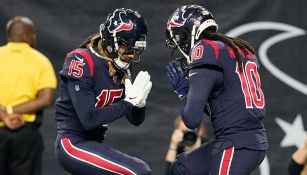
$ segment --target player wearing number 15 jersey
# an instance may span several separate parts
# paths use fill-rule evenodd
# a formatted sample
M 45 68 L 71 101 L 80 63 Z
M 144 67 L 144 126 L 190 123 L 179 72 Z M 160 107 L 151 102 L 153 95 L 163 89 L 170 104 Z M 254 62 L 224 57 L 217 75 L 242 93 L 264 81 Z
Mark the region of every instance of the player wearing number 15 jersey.
M 218 27 L 212 15 L 208 10 L 201 6 L 193 5 L 179 7 L 171 16 L 168 21 L 166 34 L 168 46 L 172 49 L 178 49 L 186 59 L 174 59 L 168 64 L 167 69 L 168 76 L 174 90 L 179 97 L 181 108 L 181 115 L 186 126 L 192 129 L 196 128 L 200 123 L 205 109 L 209 112 L 214 131 L 215 139 L 203 145 L 199 148 L 189 153 L 184 153 L 178 156 L 177 160 L 172 164 L 171 171 L 173 175 L 186 175 L 190 174 L 201 175 L 249 175 L 263 160 L 268 147 L 267 139 L 264 127 L 261 121 L 265 115 L 265 98 L 261 86 L 260 77 L 258 71 L 259 65 L 253 49 L 246 41 L 236 38 L 229 37 L 217 32 Z
M 150 175 L 151 171 L 148 165 L 140 159 L 128 155 L 114 149 L 104 142 L 105 132 L 109 123 L 122 117 L 126 117 L 131 124 L 139 125 L 144 121 L 146 100 L 152 85 L 148 72 L 141 71 L 136 77 L 132 85 L 130 78 L 130 70 L 133 63 L 139 61 L 139 56 L 146 46 L 147 27 L 144 18 L 138 13 L 130 9 L 121 8 L 116 10 L 108 16 L 105 22 L 101 25 L 98 33 L 91 36 L 76 49 L 69 53 L 66 58 L 62 70 L 60 71 L 61 79 L 61 95 L 56 102 L 56 118 L 58 135 L 55 146 L 55 150 L 57 158 L 64 169 L 74 175 Z

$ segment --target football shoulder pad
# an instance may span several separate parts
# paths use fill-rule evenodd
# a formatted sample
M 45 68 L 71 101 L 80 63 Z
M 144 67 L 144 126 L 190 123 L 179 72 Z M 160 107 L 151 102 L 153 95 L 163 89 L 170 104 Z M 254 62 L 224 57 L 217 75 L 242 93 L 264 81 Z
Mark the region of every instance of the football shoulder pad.
M 190 52 L 190 57 L 191 61 L 190 68 L 201 67 L 199 66 L 210 65 L 217 66 L 221 68 L 223 67 L 220 59 L 222 51 L 223 50 L 225 49 L 225 44 L 222 42 L 218 41 L 206 40 L 205 39 L 196 43 L 193 47 Z
M 94 74 L 94 61 L 93 61 L 91 53 L 89 52 L 85 49 L 77 49 L 68 53 L 65 59 L 62 70 L 60 71 L 60 75 L 70 78 L 74 79 L 87 78 L 92 77 Z

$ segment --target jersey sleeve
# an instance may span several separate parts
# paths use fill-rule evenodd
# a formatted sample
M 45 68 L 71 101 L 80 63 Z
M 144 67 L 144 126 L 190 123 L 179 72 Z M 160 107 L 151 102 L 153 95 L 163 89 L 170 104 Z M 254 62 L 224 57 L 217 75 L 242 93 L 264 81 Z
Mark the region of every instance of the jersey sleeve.
M 131 103 L 121 100 L 106 107 L 96 108 L 95 101 L 96 98 L 92 89 L 92 86 L 87 83 L 79 81 L 69 79 L 65 81 L 70 99 L 73 104 L 73 106 L 82 125 L 86 130 L 91 130 L 102 125 L 109 123 L 128 114 L 132 112 L 133 105 Z
M 132 112 L 127 114 L 126 117 L 129 122 L 134 125 L 137 126 L 143 123 L 143 122 L 145 118 L 145 114 L 146 106 L 142 107 L 144 108 L 140 108 L 134 107 L 132 108 Z
M 220 55 L 221 55 L 220 50 L 221 47 L 225 47 L 220 43 L 215 41 L 207 40 L 202 40 L 197 43 L 194 46 L 191 50 L 190 55 L 191 62 L 190 67 L 191 69 L 208 65 L 211 66 L 216 66 L 220 68 L 224 68 L 223 67 L 219 59 Z
M 80 81 L 86 81 L 84 82 L 90 81 L 91 77 L 93 77 L 94 73 L 94 63 L 90 53 L 82 49 L 76 49 L 69 53 L 68 53 L 66 58 L 65 59 L 62 70 L 60 71 L 60 75 L 69 79 L 72 79 Z
M 180 101 L 180 109 L 182 118 L 186 126 L 191 129 L 194 129 L 198 127 L 201 121 L 203 114 L 204 108 L 206 107 L 209 97 L 211 93 L 214 88 L 220 86 L 223 82 L 223 74 L 219 71 L 212 69 L 195 68 L 195 69 L 190 70 L 189 75 L 190 73 L 189 80 L 189 91 L 187 97 Z

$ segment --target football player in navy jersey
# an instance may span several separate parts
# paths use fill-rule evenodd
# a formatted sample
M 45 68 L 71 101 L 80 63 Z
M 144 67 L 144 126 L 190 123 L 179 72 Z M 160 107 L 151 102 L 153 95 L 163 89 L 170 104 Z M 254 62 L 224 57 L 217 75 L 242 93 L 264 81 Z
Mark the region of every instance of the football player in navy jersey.
M 191 129 L 197 128 L 201 121 L 204 111 L 209 111 L 214 131 L 215 139 L 203 145 L 199 148 L 189 153 L 184 153 L 178 156 L 176 160 L 171 167 L 172 175 L 247 175 L 260 165 L 264 158 L 268 147 L 266 133 L 263 125 L 261 121 L 265 115 L 265 100 L 261 85 L 260 77 L 258 72 L 259 64 L 253 48 L 249 43 L 241 39 L 229 37 L 217 32 L 218 27 L 212 15 L 208 10 L 201 6 L 195 5 L 187 5 L 179 8 L 171 15 L 167 23 L 166 37 L 168 47 L 174 50 L 178 49 L 184 58 L 173 59 L 167 66 L 167 74 L 174 90 L 179 97 L 180 101 L 181 116 L 186 126 Z
M 139 125 L 144 121 L 146 100 L 152 86 L 148 72 L 144 71 L 140 71 L 132 84 L 130 72 L 133 63 L 139 61 L 141 52 L 145 49 L 146 45 L 147 27 L 145 22 L 138 12 L 128 9 L 121 8 L 116 10 L 108 16 L 105 22 L 101 25 L 98 33 L 91 36 L 76 49 L 67 54 L 62 70 L 60 71 L 61 81 L 61 94 L 56 103 L 56 118 L 58 134 L 55 146 L 55 150 L 57 158 L 64 169 L 74 175 L 111 175 L 115 174 L 130 175 L 150 175 L 151 171 L 148 165 L 140 159 L 130 156 L 112 148 L 103 141 L 108 124 L 113 121 L 125 116 L 129 122 L 135 125 Z

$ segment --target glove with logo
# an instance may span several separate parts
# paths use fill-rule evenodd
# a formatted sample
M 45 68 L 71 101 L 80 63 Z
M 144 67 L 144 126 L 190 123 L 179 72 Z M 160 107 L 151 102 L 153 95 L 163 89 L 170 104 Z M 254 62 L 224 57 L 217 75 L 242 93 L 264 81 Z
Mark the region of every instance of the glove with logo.
M 140 71 L 138 75 L 137 75 L 133 84 L 131 82 L 129 79 L 125 79 L 125 92 L 126 96 L 124 100 L 130 103 L 134 106 L 140 108 L 144 107 L 146 103 L 146 100 L 150 91 L 152 86 L 152 82 L 150 80 L 150 76 L 147 71 Z
M 188 84 L 188 79 L 184 77 L 182 70 L 174 63 L 172 62 L 168 64 L 166 68 L 167 68 L 167 75 L 169 80 L 171 84 L 173 89 L 178 96 L 179 98 L 188 94 L 189 87 Z

